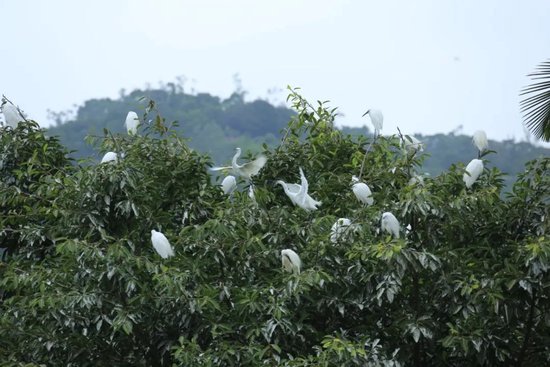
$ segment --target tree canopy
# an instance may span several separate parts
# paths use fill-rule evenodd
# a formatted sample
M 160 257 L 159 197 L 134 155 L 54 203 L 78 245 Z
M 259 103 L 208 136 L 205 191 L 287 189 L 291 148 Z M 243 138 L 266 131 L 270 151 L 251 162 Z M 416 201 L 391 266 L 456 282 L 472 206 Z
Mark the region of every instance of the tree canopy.
M 160 88 L 156 89 L 135 90 L 128 94 L 122 93 L 118 99 L 93 99 L 85 102 L 78 110 L 75 116 L 65 121 L 59 117 L 59 124 L 48 129 L 48 135 L 58 136 L 62 144 L 74 151 L 71 155 L 74 159 L 93 157 L 100 160 L 99 151 L 85 141 L 87 134 L 101 137 L 104 127 L 115 133 L 124 132 L 123 122 L 129 110 L 136 111 L 140 116 L 144 113 L 148 100 L 152 99 L 167 121 L 178 121 L 171 128 L 187 139 L 186 143 L 191 148 L 209 155 L 216 164 L 226 164 L 234 151 L 236 145 L 246 150 L 259 151 L 264 143 L 273 150 L 282 137 L 281 132 L 296 111 L 280 106 L 276 107 L 264 100 L 245 101 L 243 92 L 236 92 L 224 100 L 206 93 L 192 94 L 184 93 L 183 88 L 170 83 Z M 448 169 L 453 163 L 460 162 L 467 164 L 468 153 L 472 148 L 471 136 L 451 133 L 447 134 L 423 135 L 410 130 L 407 134 L 415 134 L 424 144 L 429 154 L 423 162 L 422 171 L 433 176 L 438 175 Z M 523 142 L 517 143 L 512 140 L 500 141 L 490 140 L 489 149 L 500 152 L 487 164 L 499 168 L 505 175 L 506 189 L 510 189 L 517 174 L 522 172 L 527 161 L 550 154 L 550 150 Z M 348 127 L 339 127 L 345 134 L 356 136 L 372 136 L 371 132 L 368 128 Z M 367 119 L 356 124 L 367 124 Z
M 380 136 L 372 146 L 369 136 L 352 136 L 334 128 L 335 110 L 322 103 L 312 107 L 293 89 L 289 97 L 296 111 L 276 147 L 262 146 L 268 162 L 254 179 L 254 200 L 247 193 L 248 182 L 241 181 L 232 198 L 225 196 L 206 171 L 212 163 L 209 157 L 190 148 L 150 101 L 147 105 L 141 134 L 134 136 L 104 130 L 100 150 L 120 153 L 118 161 L 91 165 L 74 165 L 56 138 L 47 138 L 34 122 L 21 122 L 16 129 L 4 128 L 0 136 L 0 245 L 5 251 L 0 270 L 0 359 L 11 365 L 124 366 L 129 365 L 174 366 L 381 366 L 548 365 L 550 361 L 550 240 L 548 236 L 550 203 L 550 159 L 546 157 L 529 162 L 509 193 L 503 196 L 503 175 L 496 167 L 487 168 L 469 190 L 463 183 L 465 165 L 459 162 L 438 175 L 413 181 L 427 155 L 402 148 L 405 136 Z M 292 204 L 276 181 L 298 182 L 300 166 L 309 180 L 309 193 L 322 202 L 318 210 L 308 212 Z M 365 160 L 363 178 L 372 190 L 373 205 L 363 205 L 353 196 L 351 180 Z M 150 230 L 160 230 L 170 242 L 176 255 L 163 260 L 151 246 Z M 285 272 L 280 262 L 282 249 L 293 249 L 303 261 L 301 273 Z M 391 211 L 400 223 L 398 238 L 380 230 L 381 214 Z M 340 218 L 348 218 L 354 226 L 347 235 L 331 240 L 331 226 Z M 481 157 L 486 163 L 498 155 L 490 151 Z M 472 145 L 468 158 L 478 157 Z

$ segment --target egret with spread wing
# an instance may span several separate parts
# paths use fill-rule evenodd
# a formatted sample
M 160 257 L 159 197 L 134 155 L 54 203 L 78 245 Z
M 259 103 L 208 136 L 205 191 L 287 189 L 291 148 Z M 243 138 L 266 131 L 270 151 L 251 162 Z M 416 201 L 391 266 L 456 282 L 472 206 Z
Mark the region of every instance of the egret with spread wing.
M 268 159 L 263 155 L 259 155 L 256 159 L 246 163 L 240 165 L 236 162 L 241 154 L 241 149 L 236 147 L 236 152 L 233 157 L 231 166 L 219 167 L 214 167 L 210 168 L 211 171 L 230 170 L 236 175 L 240 176 L 248 180 L 250 180 L 252 176 L 257 175 L 266 163 Z
M 308 182 L 303 172 L 302 168 L 300 168 L 301 184 L 288 184 L 281 180 L 278 180 L 276 183 L 281 185 L 285 193 L 291 200 L 293 204 L 298 206 L 307 211 L 317 210 L 317 208 L 323 203 L 312 198 L 308 193 Z

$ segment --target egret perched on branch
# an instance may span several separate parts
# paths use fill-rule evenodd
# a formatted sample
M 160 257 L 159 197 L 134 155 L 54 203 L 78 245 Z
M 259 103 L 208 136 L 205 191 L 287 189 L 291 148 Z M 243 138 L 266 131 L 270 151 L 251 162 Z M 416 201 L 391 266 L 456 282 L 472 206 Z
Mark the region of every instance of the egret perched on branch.
M 139 119 L 137 114 L 133 111 L 129 111 L 126 118 L 125 123 L 126 128 L 129 135 L 133 135 L 137 134 L 137 130 L 139 123 Z
M 229 175 L 222 180 L 221 186 L 224 194 L 229 195 L 235 190 L 237 184 L 236 181 L 235 177 L 231 175 Z
M 422 152 L 424 149 L 424 144 L 419 140 L 413 136 L 411 135 L 405 135 L 404 137 L 403 135 L 403 140 L 402 144 L 407 151 L 409 153 Z
M 241 154 L 241 149 L 236 147 L 236 152 L 232 159 L 232 165 L 224 167 L 214 167 L 210 168 L 211 171 L 230 170 L 236 175 L 240 176 L 248 180 L 250 180 L 252 176 L 257 175 L 266 163 L 267 159 L 263 154 L 259 155 L 256 159 L 241 165 L 237 164 L 237 160 Z
M 276 183 L 281 185 L 286 195 L 291 199 L 292 203 L 307 211 L 317 210 L 317 206 L 321 206 L 322 202 L 314 200 L 308 193 L 308 182 L 305 176 L 301 167 L 299 168 L 301 179 L 301 184 L 288 184 L 281 180 L 278 180 Z
M 362 203 L 366 205 L 372 205 L 374 201 L 372 197 L 372 193 L 369 187 L 366 183 L 361 182 L 360 183 L 358 177 L 354 175 L 352 178 L 353 185 L 352 186 L 352 190 L 358 200 Z
M 390 212 L 386 212 L 382 214 L 381 225 L 381 230 L 390 233 L 393 237 L 398 238 L 399 238 L 400 234 L 400 226 L 398 221 L 396 217 Z
M 165 259 L 169 257 L 174 256 L 174 252 L 168 240 L 163 233 L 153 230 L 151 230 L 151 241 L 153 246 L 156 251 L 161 257 Z
M 375 130 L 375 137 L 379 135 L 383 127 L 383 115 L 381 111 L 376 109 L 368 109 L 362 116 L 362 117 L 368 114 L 370 115 L 370 118 Z
M 6 102 L 3 106 L 2 108 L 2 112 L 4 116 L 4 119 L 6 126 L 9 126 L 13 128 L 16 128 L 19 122 L 25 120 L 25 118 L 22 114 L 18 108 L 10 103 Z
M 463 180 L 465 183 L 467 188 L 470 188 L 475 182 L 479 177 L 483 171 L 484 168 L 483 161 L 479 159 L 472 159 L 466 167 L 466 171 L 463 175 Z
M 107 152 L 103 157 L 100 163 L 105 163 L 114 161 L 115 163 L 118 159 L 117 154 L 114 152 Z
M 253 184 L 250 184 L 248 190 L 248 195 L 250 199 L 254 202 L 256 202 L 255 194 L 254 189 L 254 188 Z
M 408 183 L 408 185 L 413 185 L 417 184 L 422 185 L 424 184 L 424 176 L 416 174 L 414 174 L 410 179 Z
M 282 262 L 283 268 L 284 266 L 285 271 L 290 272 L 297 274 L 300 274 L 301 262 L 300 258 L 296 252 L 291 249 L 285 249 L 281 251 Z
M 472 141 L 477 148 L 479 152 L 477 157 L 480 157 L 482 152 L 488 148 L 488 142 L 486 133 L 482 130 L 478 130 L 474 132 L 473 136 Z
M 344 235 L 345 234 L 353 229 L 353 228 L 350 227 L 352 224 L 350 219 L 346 218 L 339 218 L 333 225 L 331 228 L 331 232 L 330 239 L 332 243 L 336 243 L 340 240 L 341 240 Z

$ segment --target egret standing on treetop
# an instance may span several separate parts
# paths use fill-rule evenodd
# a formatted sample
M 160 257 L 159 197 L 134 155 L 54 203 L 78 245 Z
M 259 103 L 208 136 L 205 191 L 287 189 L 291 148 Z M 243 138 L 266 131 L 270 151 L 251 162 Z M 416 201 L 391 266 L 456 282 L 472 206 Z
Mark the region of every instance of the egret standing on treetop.
M 405 135 L 407 136 L 403 136 L 403 141 L 402 143 L 408 153 L 422 152 L 424 148 L 423 143 L 412 135 Z
M 305 176 L 301 167 L 299 168 L 301 179 L 301 184 L 288 184 L 281 180 L 278 180 L 276 183 L 282 186 L 285 193 L 291 200 L 294 204 L 307 211 L 317 210 L 317 206 L 321 206 L 322 202 L 314 200 L 308 193 L 308 182 Z
M 488 148 L 488 142 L 486 133 L 482 130 L 478 130 L 474 132 L 472 140 L 475 146 L 477 147 L 478 151 L 478 158 L 481 156 L 482 152 Z
M 129 135 L 133 135 L 137 134 L 137 130 L 139 123 L 139 119 L 137 114 L 133 111 L 129 111 L 126 118 L 125 123 L 126 128 Z
M 360 183 L 358 178 L 354 175 L 352 178 L 353 185 L 352 186 L 352 190 L 358 200 L 362 203 L 366 205 L 372 205 L 374 201 L 372 197 L 372 193 L 370 189 L 366 183 L 361 182 Z
M 241 149 L 236 147 L 236 152 L 233 157 L 231 166 L 221 167 L 213 167 L 209 169 L 212 171 L 227 170 L 231 169 L 233 173 L 246 179 L 250 180 L 252 176 L 257 175 L 258 173 L 263 167 L 267 161 L 267 158 L 261 153 L 256 159 L 241 165 L 237 164 L 237 160 L 241 154 Z
M 237 184 L 236 181 L 235 177 L 231 175 L 229 175 L 222 180 L 221 186 L 224 194 L 229 195 L 235 190 Z
M 290 272 L 297 274 L 301 273 L 300 272 L 301 266 L 301 262 L 300 258 L 296 252 L 290 249 L 285 249 L 281 251 L 282 262 L 283 268 L 284 266 L 285 271 Z
M 466 167 L 466 171 L 463 175 L 463 180 L 465 183 L 467 188 L 470 188 L 476 181 L 483 171 L 484 168 L 483 161 L 479 159 L 474 159 L 470 161 L 470 162 Z
M 100 163 L 105 163 L 114 161 L 116 162 L 118 158 L 117 159 L 117 154 L 114 152 L 107 152 L 103 157 Z
M 151 229 L 151 241 L 153 246 L 156 251 L 161 257 L 165 259 L 169 257 L 174 256 L 173 250 L 167 238 L 160 232 Z
M 390 233 L 393 237 L 398 238 L 400 237 L 400 226 L 398 221 L 396 217 L 390 212 L 386 212 L 382 214 L 381 225 L 381 230 Z
M 12 127 L 12 128 L 16 128 L 19 122 L 25 120 L 25 118 L 21 113 L 18 108 L 10 103 L 6 102 L 3 106 L 2 108 L 2 112 L 4 116 L 4 121 L 6 125 Z
M 419 175 L 415 173 L 410 179 L 408 183 L 408 185 L 413 185 L 417 184 L 422 185 L 424 184 L 424 176 L 420 175 Z
M 383 115 L 381 111 L 376 109 L 370 109 L 364 113 L 362 117 L 368 114 L 370 115 L 370 118 L 375 130 L 374 131 L 374 135 L 375 137 L 379 135 L 383 127 Z

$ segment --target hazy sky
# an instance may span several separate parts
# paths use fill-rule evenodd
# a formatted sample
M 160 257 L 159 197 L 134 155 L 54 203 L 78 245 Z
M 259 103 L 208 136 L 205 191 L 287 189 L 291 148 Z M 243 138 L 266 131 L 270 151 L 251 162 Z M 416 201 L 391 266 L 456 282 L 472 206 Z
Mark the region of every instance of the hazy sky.
M 369 122 L 360 116 L 369 108 L 381 108 L 385 117 L 384 134 L 394 133 L 397 125 L 406 133 L 449 132 L 461 125 L 467 135 L 480 128 L 487 130 L 490 139 L 524 138 L 518 93 L 530 80 L 525 76 L 550 56 L 550 1 L 457 0 L 409 1 L 261 0 L 129 1 L 0 0 L 0 31 L 0 91 L 22 107 L 30 116 L 45 124 L 47 108 L 56 111 L 66 110 L 91 98 L 116 97 L 121 88 L 128 90 L 150 84 L 157 87 L 159 81 L 169 82 L 182 75 L 187 76 L 189 88 L 226 97 L 234 90 L 233 74 L 238 73 L 249 99 L 268 97 L 268 89 L 282 90 L 269 99 L 284 102 L 286 85 L 301 86 L 304 95 L 313 100 L 328 100 L 345 115 L 339 122 L 350 125 Z

